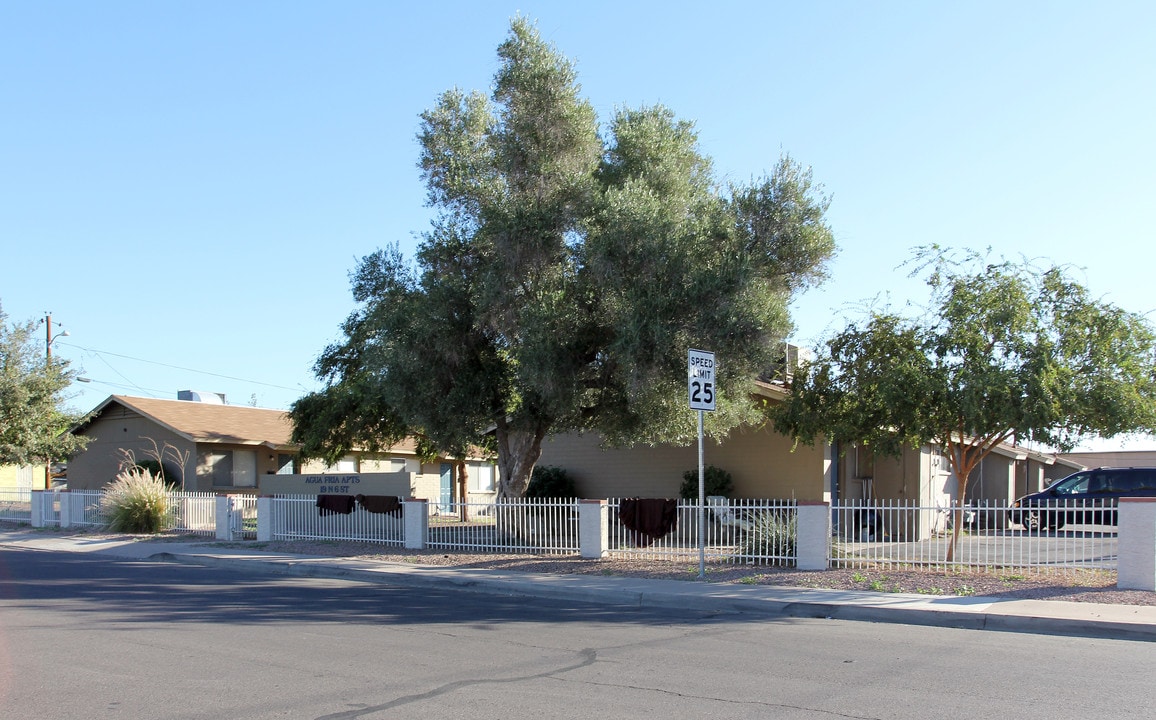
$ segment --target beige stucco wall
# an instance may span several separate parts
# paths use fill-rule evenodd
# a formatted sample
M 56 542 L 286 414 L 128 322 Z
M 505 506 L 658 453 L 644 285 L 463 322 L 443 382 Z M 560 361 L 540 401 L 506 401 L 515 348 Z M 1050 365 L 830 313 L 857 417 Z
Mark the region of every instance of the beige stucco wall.
M 569 470 L 581 496 L 589 498 L 629 497 L 677 497 L 684 472 L 698 470 L 697 446 L 638 446 L 631 448 L 602 448 L 600 435 L 571 433 L 546 438 L 538 466 L 553 465 Z M 721 444 L 710 440 L 704 442 L 704 464 L 718 466 L 732 475 L 735 498 L 764 498 L 818 501 L 824 500 L 826 455 L 823 447 L 794 446 L 788 438 L 769 429 L 736 429 Z
M 188 460 L 183 469 L 187 483 L 195 479 L 196 452 L 191 442 L 161 427 L 149 420 L 119 407 L 109 407 L 105 412 L 86 427 L 84 435 L 91 438 L 87 448 L 70 459 L 68 469 L 68 484 L 70 489 L 100 489 L 115 478 L 123 458 L 120 449 L 132 450 L 137 461 L 148 459 L 154 447 L 150 439 L 156 442 L 157 448 L 163 448 L 166 442 L 182 455 L 187 454 Z M 166 459 L 167 464 L 176 465 L 170 452 Z

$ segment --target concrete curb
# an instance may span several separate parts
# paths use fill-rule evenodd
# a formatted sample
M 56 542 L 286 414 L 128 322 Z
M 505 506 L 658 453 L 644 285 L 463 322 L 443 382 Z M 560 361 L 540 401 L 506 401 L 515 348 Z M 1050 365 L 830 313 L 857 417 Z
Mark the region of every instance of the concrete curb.
M 829 619 L 1103 638 L 1156 641 L 1156 607 L 1100 605 L 1054 601 L 1012 600 L 979 597 L 955 598 L 759 586 L 710 585 L 674 580 L 651 580 L 564 575 L 560 576 L 419 567 L 398 567 L 337 558 L 281 557 L 274 559 L 199 552 L 179 553 L 161 552 L 148 559 L 263 573 L 350 580 L 410 587 L 451 588 L 464 591 L 505 596 L 565 600 L 634 608 L 685 609 L 711 613 L 739 613 L 764 617 Z

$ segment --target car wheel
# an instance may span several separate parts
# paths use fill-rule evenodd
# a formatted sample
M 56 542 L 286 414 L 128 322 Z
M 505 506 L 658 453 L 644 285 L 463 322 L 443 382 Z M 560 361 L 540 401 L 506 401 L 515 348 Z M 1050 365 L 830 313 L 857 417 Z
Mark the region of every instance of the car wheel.
M 1038 532 L 1046 530 L 1046 524 L 1041 513 L 1037 510 L 1032 510 L 1021 513 L 1021 523 L 1028 532 Z

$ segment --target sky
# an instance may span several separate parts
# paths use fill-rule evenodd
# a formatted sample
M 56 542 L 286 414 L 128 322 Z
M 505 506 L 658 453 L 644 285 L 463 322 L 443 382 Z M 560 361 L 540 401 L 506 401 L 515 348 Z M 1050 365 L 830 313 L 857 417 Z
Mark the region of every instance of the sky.
M 53 318 L 53 351 L 91 382 L 73 384 L 68 403 L 85 412 L 112 394 L 174 398 L 180 390 L 224 393 L 230 403 L 282 409 L 320 385 L 311 368 L 354 307 L 348 277 L 360 258 L 396 242 L 409 256 L 432 218 L 417 166 L 419 117 L 448 88 L 488 91 L 512 16 L 534 19 L 543 37 L 575 62 L 583 93 L 605 123 L 618 108 L 663 105 L 696 124 L 702 151 L 713 158 L 719 182 L 745 182 L 767 174 L 784 152 L 810 169 L 831 199 L 828 217 L 839 247 L 826 283 L 792 302 L 796 344 L 813 347 L 869 305 L 925 302 L 927 289 L 903 267 L 915 248 L 933 243 L 1064 265 L 1095 294 L 1132 312 L 1156 311 L 1151 276 L 1156 263 L 1152 198 L 1156 191 L 1156 3 L 1138 2 L 602 2 L 491 1 L 409 3 L 378 1 L 28 2 L 0 0 L 0 303 L 10 322 Z M 1156 449 L 1149 438 L 1089 445 L 1088 449 Z

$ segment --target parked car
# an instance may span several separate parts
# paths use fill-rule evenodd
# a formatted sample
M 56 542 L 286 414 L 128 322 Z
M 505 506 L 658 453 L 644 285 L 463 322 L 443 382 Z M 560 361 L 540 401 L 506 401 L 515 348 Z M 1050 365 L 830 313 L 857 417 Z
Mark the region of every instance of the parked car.
M 1117 524 L 1117 505 L 1119 497 L 1156 497 L 1156 468 L 1148 467 L 1110 468 L 1102 467 L 1078 472 L 1055 482 L 1044 491 L 1027 495 L 1016 500 L 1009 512 L 1009 520 L 1032 531 L 1062 528 L 1066 524 Z

